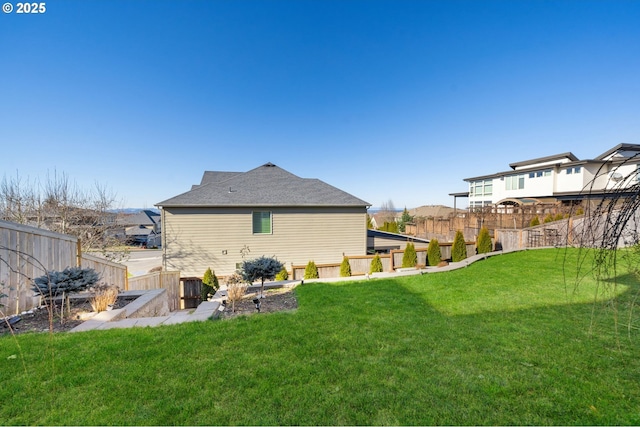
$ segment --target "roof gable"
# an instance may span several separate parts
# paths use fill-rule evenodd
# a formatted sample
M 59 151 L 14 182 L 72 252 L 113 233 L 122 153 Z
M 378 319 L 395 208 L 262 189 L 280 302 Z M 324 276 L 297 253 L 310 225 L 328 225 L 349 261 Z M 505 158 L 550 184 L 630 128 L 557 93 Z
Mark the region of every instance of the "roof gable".
M 227 207 L 242 206 L 369 206 L 370 204 L 320 180 L 314 179 L 301 178 L 271 163 L 263 165 L 244 173 L 214 172 L 204 172 L 202 184 L 186 192 L 157 204 L 159 206 L 209 206 L 213 207 L 223 206 Z
M 629 158 L 640 155 L 640 145 L 634 144 L 618 144 L 612 148 L 595 158 L 595 160 L 600 160 L 607 161 L 612 160 Z
M 544 157 L 518 162 L 515 162 L 508 165 L 514 170 L 518 170 L 524 168 L 539 166 L 546 166 L 561 163 L 566 163 L 571 162 L 578 161 L 578 159 L 574 154 L 570 152 Z

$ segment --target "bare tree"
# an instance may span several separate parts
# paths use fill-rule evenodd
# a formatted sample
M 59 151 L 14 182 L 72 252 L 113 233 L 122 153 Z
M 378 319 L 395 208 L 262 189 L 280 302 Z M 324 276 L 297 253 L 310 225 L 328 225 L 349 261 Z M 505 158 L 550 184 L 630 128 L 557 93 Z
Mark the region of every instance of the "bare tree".
M 71 182 L 67 174 L 55 172 L 48 174 L 44 183 L 21 178 L 18 173 L 13 177 L 4 176 L 0 186 L 0 219 L 38 227 L 61 233 L 79 237 L 83 250 L 102 249 L 117 243 L 112 232 L 116 226 L 116 213 L 111 212 L 117 202 L 115 194 L 102 184 L 96 183 L 94 188 L 87 190 L 78 187 L 75 182 Z
M 390 198 L 387 202 L 383 202 L 378 213 L 378 217 L 382 223 L 386 222 L 390 223 L 395 221 L 396 217 L 396 210 L 393 202 Z

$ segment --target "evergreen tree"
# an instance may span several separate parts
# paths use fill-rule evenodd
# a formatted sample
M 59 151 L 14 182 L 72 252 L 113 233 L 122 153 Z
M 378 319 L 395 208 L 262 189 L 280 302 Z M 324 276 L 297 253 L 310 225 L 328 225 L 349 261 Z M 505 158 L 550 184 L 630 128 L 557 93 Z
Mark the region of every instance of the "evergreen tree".
M 340 277 L 350 277 L 352 274 L 350 265 L 348 257 L 345 256 L 341 264 L 340 269 Z
M 402 264 L 402 268 L 416 267 L 417 261 L 417 254 L 413 243 L 408 243 L 405 248 L 403 255 Z
M 467 253 L 465 240 L 462 231 L 458 230 L 455 236 L 452 247 L 452 261 L 457 262 L 461 261 L 467 258 Z
M 201 295 L 201 301 L 207 301 L 209 295 L 214 295 L 219 288 L 219 282 L 217 277 L 213 271 L 209 267 L 205 272 L 202 280 Z
M 412 222 L 413 218 L 405 207 L 402 215 L 400 220 L 398 224 L 398 230 L 403 233 L 406 231 L 406 224 Z
M 374 229 L 371 217 L 368 213 L 366 217 L 367 219 L 367 229 Z
M 252 284 L 255 280 L 261 279 L 261 295 L 264 296 L 264 284 L 265 280 L 273 280 L 278 273 L 282 270 L 283 264 L 274 257 L 269 257 L 263 256 L 256 259 L 243 261 L 242 266 L 241 273 L 245 281 Z
M 540 221 L 538 216 L 535 216 L 530 222 L 529 226 L 532 227 L 539 225 L 540 225 Z
M 427 258 L 429 266 L 436 266 L 440 263 L 441 259 L 441 253 L 438 240 L 436 239 L 431 239 L 427 248 Z
M 283 267 L 277 275 L 276 274 L 275 280 L 278 281 L 283 281 L 288 280 L 289 274 L 288 276 L 288 272 L 284 266 Z
M 383 266 L 379 254 L 376 253 L 371 262 L 369 274 L 370 273 L 382 272 L 383 270 Z
M 493 248 L 491 239 L 489 231 L 486 227 L 482 227 L 479 233 L 477 240 L 477 252 L 478 254 L 491 252 Z
M 304 279 L 314 279 L 319 278 L 319 273 L 316 265 L 314 261 L 309 261 L 305 269 L 304 275 Z

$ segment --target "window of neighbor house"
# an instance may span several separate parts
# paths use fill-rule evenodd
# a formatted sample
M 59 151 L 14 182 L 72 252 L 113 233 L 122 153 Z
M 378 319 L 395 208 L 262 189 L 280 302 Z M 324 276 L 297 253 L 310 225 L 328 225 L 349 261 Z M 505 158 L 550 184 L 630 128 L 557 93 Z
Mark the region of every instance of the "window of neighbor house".
M 253 234 L 272 234 L 272 216 L 270 211 L 253 211 Z
M 578 167 L 570 168 L 566 169 L 566 174 L 577 174 L 581 173 L 581 168 L 580 166 L 576 166 Z
M 519 174 L 521 175 L 513 175 L 505 177 L 505 189 L 508 190 L 514 190 L 523 189 L 525 184 L 524 181 L 525 181 L 524 174 Z

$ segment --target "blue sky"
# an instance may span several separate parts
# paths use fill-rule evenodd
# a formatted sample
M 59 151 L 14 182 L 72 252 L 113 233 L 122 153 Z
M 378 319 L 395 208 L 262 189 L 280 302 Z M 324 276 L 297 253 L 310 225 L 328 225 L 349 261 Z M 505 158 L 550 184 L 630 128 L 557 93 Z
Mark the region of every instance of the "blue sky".
M 101 0 L 47 1 L 45 14 L 16 14 L 16 1 L 10 0 L 15 11 L 0 14 L 0 174 L 33 179 L 57 171 L 86 189 L 98 181 L 119 195 L 122 207 L 148 207 L 188 190 L 208 170 L 247 171 L 269 161 L 301 177 L 321 179 L 377 206 L 391 198 L 397 208 L 434 204 L 454 205 L 449 193 L 467 190 L 465 178 L 506 170 L 509 163 L 570 151 L 580 158 L 592 158 L 619 143 L 640 143 L 640 1 L 379 1 L 337 0 L 111 1 Z

